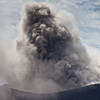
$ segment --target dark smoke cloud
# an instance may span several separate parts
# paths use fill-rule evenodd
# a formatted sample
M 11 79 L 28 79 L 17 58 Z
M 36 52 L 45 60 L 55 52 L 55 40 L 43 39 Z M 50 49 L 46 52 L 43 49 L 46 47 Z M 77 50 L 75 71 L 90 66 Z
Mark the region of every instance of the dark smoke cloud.
M 17 64 L 16 65 L 15 72 L 13 76 L 12 76 L 10 80 L 10 84 L 15 87 L 29 91 L 38 92 L 52 92 L 66 89 L 70 89 L 80 87 L 96 80 L 97 82 L 98 78 L 98 77 L 97 73 L 95 76 L 95 72 L 91 71 L 90 67 L 89 67 L 91 62 L 86 50 L 85 46 L 82 44 L 77 34 L 73 34 L 69 31 L 65 25 L 59 23 L 59 21 L 56 16 L 56 14 L 52 14 L 51 10 L 45 5 L 41 4 L 28 5 L 28 3 L 25 7 L 25 13 L 23 18 L 22 16 L 22 24 L 23 32 L 21 38 L 17 38 L 17 50 L 19 55 Z M 63 20 L 63 17 L 62 19 L 59 20 Z
M 24 31 L 26 34 L 28 38 L 30 43 L 34 45 L 37 49 L 36 53 L 37 58 L 45 60 L 44 59 L 50 60 L 53 59 L 58 59 L 58 60 L 65 55 L 65 51 L 64 51 L 67 45 L 69 45 L 69 42 L 72 42 L 72 38 L 71 35 L 66 28 L 67 27 L 61 26 L 57 26 L 55 22 L 54 17 L 51 13 L 50 9 L 49 8 L 45 6 L 41 7 L 36 6 L 31 9 L 26 8 L 26 16 L 27 16 L 25 20 L 24 21 Z

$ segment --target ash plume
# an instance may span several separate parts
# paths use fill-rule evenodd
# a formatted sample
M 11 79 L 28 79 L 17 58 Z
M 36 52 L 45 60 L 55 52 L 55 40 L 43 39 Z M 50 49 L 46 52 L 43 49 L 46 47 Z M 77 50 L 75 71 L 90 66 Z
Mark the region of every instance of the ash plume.
M 21 27 L 23 31 L 20 36 L 17 40 L 17 44 L 18 60 L 17 65 L 16 63 L 14 71 L 15 69 L 14 75 L 9 78 L 11 78 L 9 83 L 13 86 L 24 90 L 35 92 L 53 92 L 62 90 L 66 90 L 83 86 L 91 82 L 98 81 L 99 77 L 99 74 L 94 72 L 91 67 L 91 60 L 87 52 L 86 48 L 82 43 L 79 38 L 78 34 L 74 33 L 75 32 L 71 33 L 67 28 L 66 25 L 58 23 L 61 22 L 58 20 L 63 20 L 63 18 L 61 19 L 57 19 L 56 14 L 52 14 L 51 10 L 46 5 L 42 4 L 38 4 L 28 5 L 28 3 L 25 7 L 25 13 L 23 17 L 22 18 L 22 25 Z

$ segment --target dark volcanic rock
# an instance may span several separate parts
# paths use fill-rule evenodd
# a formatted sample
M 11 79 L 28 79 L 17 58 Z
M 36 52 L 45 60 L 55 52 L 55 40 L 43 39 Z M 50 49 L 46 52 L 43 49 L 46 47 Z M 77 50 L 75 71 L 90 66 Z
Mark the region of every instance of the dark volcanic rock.
M 67 91 L 63 91 L 54 93 L 46 93 L 48 94 L 40 93 L 32 93 L 21 91 L 15 89 L 9 88 L 6 86 L 5 85 L 0 87 L 0 100 L 100 100 L 100 84 L 94 84 L 96 85 L 92 85 L 84 87 L 77 89 Z

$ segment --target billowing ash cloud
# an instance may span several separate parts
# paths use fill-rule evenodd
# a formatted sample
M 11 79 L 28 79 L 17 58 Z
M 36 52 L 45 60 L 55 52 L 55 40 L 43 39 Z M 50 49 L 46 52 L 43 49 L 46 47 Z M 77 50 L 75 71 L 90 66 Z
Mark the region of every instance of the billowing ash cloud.
M 25 34 L 29 40 L 29 42 L 35 46 L 37 50 L 36 51 L 36 55 L 38 59 L 45 60 L 52 60 L 50 59 L 55 60 L 53 59 L 58 60 L 59 60 L 63 57 L 65 56 L 65 49 L 67 46 L 68 45 L 72 42 L 72 38 L 71 35 L 66 28 L 66 27 L 59 25 L 56 24 L 54 17 L 51 13 L 51 12 L 48 7 L 44 6 L 42 7 L 36 6 L 34 7 L 33 5 L 33 8 L 26 8 L 26 19 L 24 19 L 24 26 L 23 24 Z
M 22 24 L 23 32 L 21 36 L 17 40 L 17 48 L 19 55 L 18 61 L 16 65 L 15 72 L 15 76 L 9 77 L 13 79 L 13 81 L 9 81 L 15 86 L 15 83 L 17 83 L 17 88 L 20 87 L 20 88 L 28 91 L 39 92 L 52 92 L 66 89 L 70 89 L 80 87 L 94 81 L 98 81 L 98 75 L 93 72 L 92 68 L 90 68 L 91 59 L 89 58 L 85 47 L 81 42 L 77 34 L 73 32 L 73 33 L 70 32 L 64 24 L 62 24 L 58 23 L 64 18 L 60 19 L 58 17 L 57 19 L 56 14 L 52 14 L 51 10 L 45 5 L 41 4 L 36 4 L 32 5 L 27 5 L 26 4 L 24 17 L 22 17 Z M 68 20 L 70 19 L 66 19 L 66 21 Z

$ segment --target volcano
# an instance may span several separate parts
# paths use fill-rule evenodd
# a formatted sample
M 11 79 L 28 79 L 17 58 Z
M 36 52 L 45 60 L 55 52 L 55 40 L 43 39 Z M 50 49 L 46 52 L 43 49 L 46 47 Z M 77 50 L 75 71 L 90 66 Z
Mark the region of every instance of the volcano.
M 22 91 L 11 88 L 7 88 L 9 87 L 6 85 L 0 86 L 0 100 L 100 100 L 100 84 L 93 84 L 95 85 L 91 85 L 83 87 L 77 89 L 73 89 L 71 90 L 58 92 L 52 93 L 34 93 Z
M 99 82 L 100 77 L 100 74 L 94 70 L 94 65 L 90 62 L 93 62 L 88 54 L 86 46 L 83 44 L 80 38 L 76 32 L 72 32 L 70 31 L 74 29 L 69 30 L 66 26 L 65 24 L 60 22 L 63 18 L 59 19 L 57 15 L 52 13 L 50 8 L 44 5 L 40 4 L 35 4 L 33 5 L 27 5 L 25 6 L 25 10 L 21 20 L 21 27 L 22 31 L 21 35 L 17 38 L 16 47 L 17 59 L 16 61 L 12 60 L 13 64 L 11 64 L 10 70 L 7 74 L 6 78 L 8 83 L 8 85 L 4 85 L 0 87 L 0 100 L 100 100 L 100 84 L 88 85 L 86 85 L 92 82 L 96 83 Z M 70 19 L 66 19 L 67 22 Z

